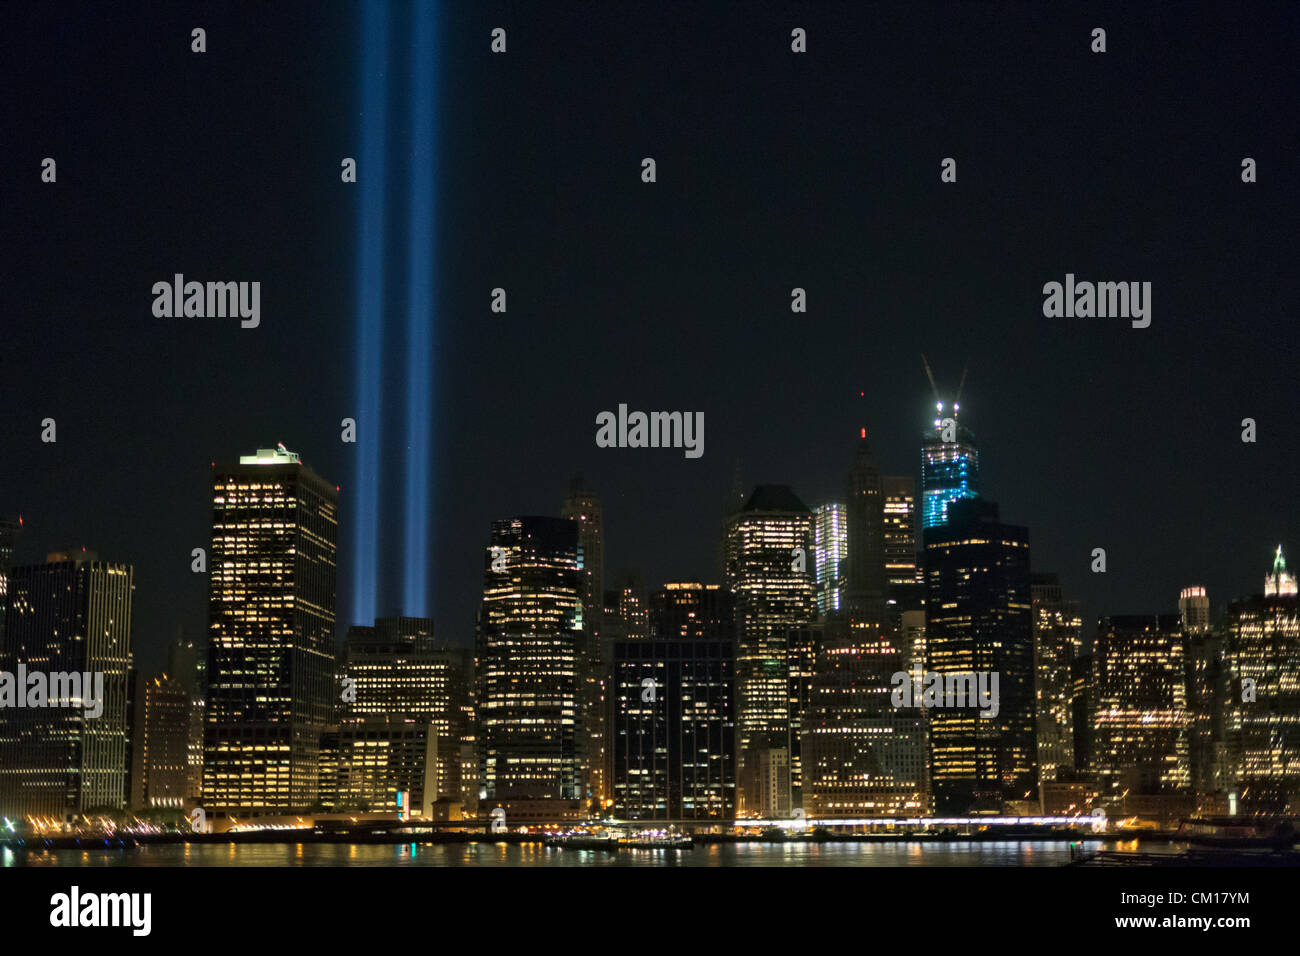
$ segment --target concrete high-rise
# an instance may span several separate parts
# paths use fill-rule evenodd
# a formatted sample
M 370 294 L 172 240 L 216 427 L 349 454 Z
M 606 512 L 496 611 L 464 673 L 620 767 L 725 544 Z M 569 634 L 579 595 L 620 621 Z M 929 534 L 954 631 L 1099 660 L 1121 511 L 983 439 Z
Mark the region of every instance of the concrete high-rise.
M 209 579 L 208 691 L 204 747 L 203 802 L 209 816 L 280 814 L 309 809 L 318 798 L 317 766 L 321 734 L 330 721 L 338 694 L 334 682 L 334 637 L 337 567 L 338 491 L 282 446 L 239 458 L 237 464 L 215 464 L 212 477 L 212 542 L 208 557 Z
M 579 654 L 580 673 L 579 738 L 579 757 L 582 773 L 581 791 L 593 809 L 600 809 L 609 798 L 606 770 L 608 762 L 607 734 L 610 663 L 606 656 L 607 646 L 602 643 L 604 592 L 604 549 L 603 508 L 599 494 L 586 486 L 580 476 L 574 478 L 561 508 L 561 517 L 577 522 L 583 580 L 581 614 L 582 645 Z
M 1056 574 L 1032 574 L 1031 581 L 1038 764 L 1040 785 L 1070 776 L 1075 768 L 1073 738 L 1071 663 L 1082 650 L 1082 622 L 1077 601 L 1066 600 Z
M 883 545 L 887 582 L 890 588 L 918 584 L 921 580 L 917 557 L 916 496 L 915 480 L 909 476 L 886 476 L 881 477 L 883 505 Z
M 864 427 L 857 445 L 855 460 L 850 472 L 847 507 L 847 576 L 843 608 L 850 618 L 879 626 L 884 624 L 888 593 L 886 563 L 884 497 L 880 475 Z
M 181 683 L 165 674 L 153 677 L 137 674 L 132 719 L 132 753 L 130 807 L 137 810 L 183 807 L 190 795 L 190 754 L 192 700 Z
M 579 523 L 565 518 L 523 516 L 494 521 L 484 557 L 483 598 L 478 624 L 477 699 L 480 784 L 484 795 L 480 810 L 502 807 L 510 820 L 554 820 L 578 816 L 583 810 L 578 711 L 582 698 L 579 676 L 582 639 L 580 609 L 586 584 L 580 563 Z
M 617 642 L 613 647 L 612 814 L 624 819 L 729 819 L 736 814 L 736 787 L 734 629 L 729 592 L 717 586 L 674 581 L 650 596 L 649 635 L 647 639 Z
M 1134 810 L 1140 797 L 1178 798 L 1190 794 L 1190 783 L 1184 637 L 1179 614 L 1102 617 L 1098 625 L 1093 651 L 1091 689 L 1092 748 L 1090 770 L 1104 806 L 1123 812 Z
M 1263 594 L 1230 603 L 1228 613 L 1229 636 L 1224 654 L 1232 686 L 1227 728 L 1231 743 L 1237 789 L 1243 809 L 1263 811 L 1300 812 L 1300 603 L 1295 579 L 1287 570 L 1282 548 L 1278 546 L 1271 569 L 1265 580 Z
M 0 646 L 2 646 L 9 589 L 8 584 L 8 574 L 13 563 L 18 539 L 22 529 L 22 518 L 0 518 Z
M 1229 680 L 1223 654 L 1225 629 L 1212 621 L 1209 597 L 1204 586 L 1192 586 L 1181 589 L 1178 605 L 1185 645 L 1190 787 L 1201 799 L 1201 806 L 1214 810 L 1224 810 L 1233 779 L 1225 725 L 1226 705 L 1229 695 Z
M 764 806 L 789 807 L 790 695 L 789 641 L 791 632 L 811 624 L 816 614 L 812 557 L 813 515 L 787 485 L 759 485 L 742 509 L 729 516 L 724 527 L 723 543 L 726 585 L 733 595 L 737 629 L 737 689 L 742 813 L 751 813 L 761 795 Z M 760 776 L 746 774 L 761 767 Z
M 802 722 L 802 806 L 809 818 L 920 816 L 929 810 L 926 776 L 925 714 L 920 710 L 893 707 L 890 676 L 898 671 L 910 671 L 911 637 L 904 629 L 892 634 L 875 627 L 855 625 L 842 618 L 828 621 L 817 654 L 808 707 Z
M 431 802 L 440 799 L 462 807 L 473 801 L 462 778 L 462 749 L 471 731 L 473 663 L 473 651 L 437 643 L 432 619 L 393 616 L 377 620 L 373 626 L 350 627 L 341 658 L 340 678 L 349 680 L 350 699 L 344 698 L 340 723 L 346 725 L 364 722 L 411 723 L 427 734 L 436 759 L 437 790 L 427 795 Z M 402 728 L 402 739 L 406 739 L 407 728 Z M 346 739 L 347 728 L 339 728 Z
M 0 648 L 0 671 L 17 676 L 12 690 L 29 698 L 24 702 L 0 696 L 0 813 L 10 816 L 33 816 L 57 823 L 93 809 L 123 809 L 127 799 L 128 705 L 131 650 L 133 568 L 129 565 L 99 560 L 96 554 L 86 551 L 50 554 L 45 563 L 12 567 L 8 573 L 9 603 L 3 644 Z M 28 685 L 39 674 L 45 687 L 38 706 L 32 706 Z

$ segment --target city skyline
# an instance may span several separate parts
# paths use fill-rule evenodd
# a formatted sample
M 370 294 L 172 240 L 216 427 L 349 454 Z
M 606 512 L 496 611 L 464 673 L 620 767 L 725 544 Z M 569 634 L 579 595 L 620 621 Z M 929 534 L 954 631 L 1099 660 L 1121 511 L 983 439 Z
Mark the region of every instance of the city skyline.
M 1208 566 L 1203 572 L 1192 575 L 1173 595 L 1158 596 L 1136 608 L 1125 607 L 1118 610 L 1103 607 L 1099 613 L 1086 615 L 1084 619 L 1084 640 L 1090 642 L 1094 630 L 1102 618 L 1116 614 L 1172 613 L 1180 607 L 1179 595 L 1185 587 L 1192 586 L 1203 588 L 1208 592 L 1210 603 L 1210 614 L 1217 615 L 1224 613 L 1232 602 L 1248 598 L 1253 592 L 1250 584 L 1242 584 L 1239 590 L 1216 592 L 1214 588 L 1206 586 L 1205 582 L 1216 577 L 1222 577 L 1222 573 Z M 9 525 L 15 526 L 12 531 L 6 533 L 9 544 L 14 553 L 10 560 L 14 566 L 40 564 L 48 554 L 71 553 L 75 550 L 67 547 L 66 542 L 58 547 L 53 541 L 43 546 L 30 522 L 18 513 L 3 517 Z M 155 670 L 165 657 L 168 645 L 179 635 L 195 636 L 206 631 L 206 613 L 195 619 L 176 619 L 174 627 L 158 637 L 162 640 L 157 646 L 146 644 L 142 662 L 147 661 Z M 657 585 L 672 581 L 690 579 L 716 583 L 721 582 L 724 575 L 722 567 L 705 568 L 704 573 L 674 573 L 671 569 L 659 579 L 645 573 L 645 565 L 634 562 L 614 566 L 617 573 L 634 572 L 646 579 L 649 584 Z M 463 629 L 470 636 L 462 640 L 448 634 L 456 635 L 456 623 L 440 623 L 440 632 L 451 644 L 468 648 L 474 646 L 472 619 L 470 626 Z M 815 498 L 815 503 L 808 506 L 816 518 L 816 510 L 828 506 L 842 506 L 846 496 L 842 493 L 827 495 L 825 500 Z M 345 622 L 340 618 L 333 626 L 333 640 L 336 647 L 341 645 L 349 627 L 365 624 L 367 622 Z M 922 555 L 922 531 L 920 515 L 926 503 L 919 497 L 916 503 L 916 525 L 914 529 L 917 556 Z M 813 546 L 816 528 L 809 536 L 809 575 L 815 588 L 818 582 Z M 399 605 L 378 615 L 386 617 L 417 616 L 410 613 Z M 603 490 L 593 482 L 588 481 L 586 493 L 600 502 Z M 1279 547 L 1286 551 L 1286 541 L 1268 542 L 1267 549 L 1261 548 L 1261 554 L 1270 555 Z M 1035 574 L 1044 571 L 1068 579 L 1058 568 L 1043 568 L 1035 562 L 1033 569 Z M 134 566 L 139 562 L 130 555 L 125 556 L 109 555 L 110 559 Z M 1066 591 L 1074 602 L 1082 604 L 1077 591 L 1067 586 Z M 551 511 L 539 510 L 537 514 L 555 514 L 558 518 L 569 505 Z M 79 550 L 100 553 L 91 542 L 86 542 Z M 1082 563 L 1086 566 L 1095 562 L 1094 556 L 1089 553 L 1084 555 Z M 137 586 L 133 599 L 138 608 L 142 598 Z M 340 574 L 348 575 L 346 556 L 339 559 L 345 566 Z M 719 508 L 718 519 L 723 521 L 728 515 Z M 878 481 L 899 480 L 885 474 Z M 602 562 L 604 558 L 604 541 L 602 536 L 600 547 Z M 146 607 L 152 602 L 147 594 L 142 597 Z M 572 489 L 574 482 L 583 482 L 580 477 L 568 481 Z M 206 542 L 195 547 L 203 547 L 206 553 L 208 546 Z M 342 599 L 343 588 L 340 586 L 340 604 L 344 603 Z M 983 497 L 977 491 L 972 493 L 975 498 Z M 299 452 L 291 451 L 287 453 L 297 457 Z M 186 554 L 186 561 L 192 563 L 190 554 Z M 1104 577 L 1111 573 L 1109 569 L 1100 575 Z M 626 552 L 629 548 L 625 545 L 620 551 Z M 136 651 L 138 656 L 141 649 L 137 644 Z M 841 593 L 846 589 L 846 584 L 841 586 Z M 1107 550 L 1107 564 L 1111 559 Z M 859 445 L 864 440 L 859 434 Z M 285 449 L 282 442 L 280 448 L 283 453 Z M 156 595 L 154 601 L 161 604 Z M 1090 575 L 1097 572 L 1084 571 Z M 927 453 L 922 450 L 922 458 Z M 962 435 L 970 434 L 963 430 Z M 477 608 L 477 596 L 474 603 Z M 564 482 L 557 482 L 557 487 Z
M 1285 97 L 1294 6 L 1171 19 L 1154 10 L 1107 10 L 1110 51 L 1090 52 L 1087 25 L 1040 10 L 1005 18 L 955 4 L 914 12 L 828 4 L 806 11 L 759 5 L 742 18 L 713 9 L 511 10 L 446 4 L 438 22 L 435 328 L 429 429 L 428 612 L 459 646 L 471 643 L 482 530 L 503 514 L 548 514 L 578 472 L 605 497 L 608 571 L 639 565 L 647 581 L 714 577 L 714 527 L 739 460 L 746 484 L 787 483 L 811 506 L 840 497 L 842 443 L 866 422 L 881 474 L 920 477 L 916 443 L 934 410 L 923 353 L 947 402 L 967 369 L 960 415 L 979 440 L 981 488 L 1035 536 L 1035 566 L 1056 572 L 1088 618 L 1163 608 L 1189 583 L 1206 585 L 1216 608 L 1250 586 L 1259 548 L 1300 544 L 1300 510 L 1287 504 L 1300 463 L 1287 430 L 1296 362 L 1289 329 L 1290 225 L 1300 219 Z M 156 662 L 178 626 L 202 623 L 207 592 L 188 555 L 205 542 L 207 517 L 193 506 L 213 457 L 283 441 L 339 486 L 342 509 L 358 514 L 358 447 L 339 440 L 343 418 L 381 438 L 375 614 L 404 609 L 409 467 L 427 473 L 407 452 L 408 332 L 413 153 L 422 134 L 410 121 L 408 25 L 393 7 L 386 184 L 384 403 L 394 414 L 375 426 L 360 399 L 357 318 L 363 196 L 381 174 L 364 155 L 366 62 L 356 8 L 326 8 L 310 31 L 294 9 L 260 11 L 255 27 L 219 5 L 207 13 L 208 53 L 191 53 L 189 11 L 90 11 L 81 18 L 20 17 L 5 46 L 25 94 L 12 102 L 14 185 L 6 223 L 13 259 L 0 295 L 12 346 L 0 432 L 0 506 L 27 521 L 19 560 L 82 544 L 137 566 L 137 651 Z M 705 454 L 596 447 L 595 415 L 622 404 L 703 411 L 709 428 Z M 1152 323 L 1044 316 L 1042 286 L 1070 275 L 1152 282 Z M 260 324 L 153 315 L 152 284 L 174 276 L 260 282 Z M 113 121 L 125 105 L 151 122 L 178 150 L 125 149 Z M 144 37 L 150 44 L 89 81 L 79 67 Z M 339 627 L 367 621 L 352 606 L 353 561 L 340 594 Z M 504 56 L 490 53 L 491 30 L 504 24 L 515 41 Z M 792 18 L 809 32 L 809 53 L 790 52 Z M 340 160 L 362 156 L 357 183 L 340 181 Z M 1094 547 L 1107 548 L 1107 575 L 1088 571 Z M 39 160 L 58 159 L 58 182 L 41 182 Z M 658 160 L 657 182 L 640 181 L 644 156 Z M 40 441 L 44 418 L 58 421 L 58 443 Z M 939 179 L 944 157 L 957 159 L 957 182 Z M 1257 182 L 1241 181 L 1242 157 L 1258 162 Z M 807 312 L 791 312 L 791 289 L 805 290 Z M 1257 422 L 1257 442 L 1241 442 L 1243 418 Z M 354 529 L 344 524 L 339 547 L 355 555 Z M 603 84 L 588 83 L 588 63 L 604 64 Z M 491 311 L 496 288 L 508 293 L 507 312 Z M 270 72 L 290 49 L 297 67 Z M 1183 134 L 1213 128 L 1213 142 Z

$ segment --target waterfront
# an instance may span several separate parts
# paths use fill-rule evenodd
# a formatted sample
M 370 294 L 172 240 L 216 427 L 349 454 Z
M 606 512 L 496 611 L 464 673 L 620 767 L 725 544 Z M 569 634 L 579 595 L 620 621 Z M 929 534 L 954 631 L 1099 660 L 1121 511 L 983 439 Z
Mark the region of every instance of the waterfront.
M 325 843 L 240 844 L 236 843 L 188 843 L 145 845 L 128 849 L 82 850 L 78 849 L 36 850 L 0 849 L 0 866 L 80 867 L 149 866 L 264 866 L 456 866 L 737 867 L 793 866 L 838 867 L 1062 866 L 1071 860 L 1070 845 L 1061 841 L 857 842 L 747 842 L 698 845 L 688 850 L 633 850 L 609 851 L 546 847 L 540 842 L 512 843 L 483 841 L 467 843 L 342 844 Z M 1083 841 L 1082 848 L 1090 853 L 1102 848 L 1102 841 Z M 1143 843 L 1144 852 L 1166 847 L 1172 853 L 1182 845 L 1170 843 L 1154 847 Z

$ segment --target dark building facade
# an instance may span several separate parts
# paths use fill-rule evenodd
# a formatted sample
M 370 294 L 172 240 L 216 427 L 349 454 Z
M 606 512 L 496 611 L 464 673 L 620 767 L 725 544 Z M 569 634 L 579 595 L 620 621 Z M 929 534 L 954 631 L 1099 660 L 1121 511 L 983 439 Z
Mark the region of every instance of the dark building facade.
M 1224 654 L 1233 689 L 1228 709 L 1228 732 L 1233 762 L 1233 775 L 1243 809 L 1250 812 L 1300 811 L 1300 604 L 1295 577 L 1288 573 L 1280 545 L 1262 594 L 1233 602 L 1228 608 L 1228 646 Z
M 613 648 L 613 712 L 611 724 L 613 817 L 632 820 L 731 820 L 736 812 L 736 748 L 734 642 L 720 634 L 683 639 L 653 637 L 642 641 L 618 641 Z
M 818 645 L 808 704 L 802 720 L 802 806 L 808 818 L 908 817 L 924 815 L 929 810 L 926 777 L 925 714 L 919 709 L 894 707 L 891 697 L 891 675 L 909 669 L 909 649 L 901 631 L 892 632 L 835 618 L 828 621 Z
M 888 586 L 884 500 L 881 478 L 863 428 L 858 442 L 855 460 L 850 472 L 847 505 L 847 577 L 844 599 L 844 610 L 851 618 L 878 626 L 884 623 Z
M 0 518 L 0 646 L 2 648 L 9 589 L 8 575 L 13 563 L 18 540 L 21 534 L 22 527 L 21 518 Z
M 45 690 L 38 705 L 0 697 L 0 814 L 17 817 L 33 816 L 58 823 L 86 811 L 122 809 L 127 804 L 127 786 L 133 570 L 129 565 L 103 561 L 91 552 L 50 554 L 46 563 L 13 567 L 8 574 L 9 597 L 4 642 L 0 649 L 0 670 L 14 676 L 14 691 L 24 693 L 32 675 L 42 674 Z
M 1181 618 L 1176 614 L 1103 617 L 1099 622 L 1093 650 L 1091 688 L 1092 750 L 1090 757 L 1090 771 L 1103 802 L 1119 809 L 1122 796 L 1170 796 L 1190 793 L 1185 655 Z
M 588 805 L 594 810 L 604 806 L 608 798 L 606 726 L 609 688 L 609 662 L 602 639 L 604 600 L 604 542 L 603 507 L 600 495 L 578 476 L 574 478 L 561 508 L 561 517 L 575 522 L 578 527 L 582 581 L 581 628 L 582 642 L 579 652 L 579 673 L 580 695 L 578 739 L 581 777 L 580 788 Z
M 924 561 L 927 591 L 926 670 L 944 674 L 976 672 L 998 675 L 999 695 L 997 716 L 984 716 L 973 707 L 938 707 L 930 710 L 930 756 L 935 813 L 945 815 L 1002 811 L 1010 801 L 1035 801 L 1038 790 L 1035 731 L 1033 630 L 1027 529 L 1001 523 L 996 504 L 982 499 L 955 499 L 948 505 L 945 523 L 924 529 Z
M 1073 723 L 1071 709 L 1072 689 L 1070 665 L 1082 649 L 1082 623 L 1077 602 L 1065 598 L 1056 574 L 1031 574 L 1038 760 L 1040 783 L 1050 783 L 1061 777 L 1067 780 L 1074 769 Z
M 152 677 L 137 673 L 133 702 L 129 807 L 136 810 L 181 809 L 190 795 L 191 698 L 181 683 L 164 674 Z

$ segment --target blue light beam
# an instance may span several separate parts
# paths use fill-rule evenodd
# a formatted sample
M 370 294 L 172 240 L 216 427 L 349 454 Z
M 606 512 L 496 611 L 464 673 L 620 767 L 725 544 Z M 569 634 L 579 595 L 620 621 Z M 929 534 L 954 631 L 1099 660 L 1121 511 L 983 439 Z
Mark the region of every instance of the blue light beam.
M 435 313 L 434 289 L 435 233 L 434 185 L 436 164 L 435 119 L 435 8 L 432 2 L 415 3 L 411 53 L 411 146 L 408 254 L 407 379 L 407 453 L 405 483 L 405 549 L 403 602 L 407 615 L 428 617 L 430 584 L 429 567 L 430 541 L 429 513 L 433 490 L 431 476 L 433 345 Z
M 369 0 L 362 7 L 361 147 L 358 159 L 358 184 L 360 188 L 359 246 L 357 292 L 357 461 L 355 501 L 351 508 L 354 517 L 353 619 L 357 624 L 374 622 L 377 594 L 378 519 L 380 507 L 379 461 L 381 442 L 382 361 L 383 351 L 385 183 L 387 120 L 387 80 L 389 53 L 388 5 L 380 0 Z

